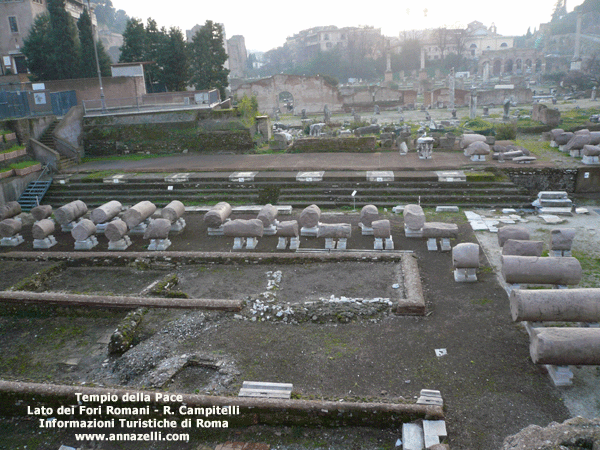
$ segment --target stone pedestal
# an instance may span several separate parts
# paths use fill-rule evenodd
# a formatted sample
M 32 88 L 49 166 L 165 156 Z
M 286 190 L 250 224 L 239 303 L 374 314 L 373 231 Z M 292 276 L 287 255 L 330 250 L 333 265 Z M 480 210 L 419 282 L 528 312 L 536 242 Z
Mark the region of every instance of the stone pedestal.
M 451 246 L 450 239 L 448 238 L 441 238 L 440 241 L 440 251 L 444 252 L 451 251 Z
M 57 244 L 57 242 L 54 236 L 50 235 L 43 239 L 34 239 L 33 244 L 33 248 L 36 249 L 47 249 Z
M 98 241 L 95 235 L 92 235 L 85 239 L 86 240 L 75 241 L 74 248 L 76 250 L 90 250 L 96 246 L 97 244 L 98 246 Z
M 345 250 L 347 246 L 347 238 L 339 238 L 337 242 L 337 249 L 340 250 Z
M 577 158 L 582 157 L 582 149 L 571 149 L 570 152 L 570 156 L 573 157 Z
M 437 242 L 436 238 L 428 238 L 427 243 L 427 247 L 428 251 L 437 251 L 438 249 Z
M 300 239 L 297 237 L 279 237 L 278 243 L 276 248 L 278 249 L 276 250 L 285 250 L 289 243 L 289 249 L 294 251 L 298 249 L 300 245 Z
M 108 248 L 108 250 L 115 251 L 121 251 L 125 250 L 132 244 L 131 240 L 129 236 L 125 235 L 122 239 L 115 241 L 109 241 Z
M 372 227 L 368 227 L 361 223 L 359 223 L 359 227 L 361 228 L 361 232 L 363 236 L 371 236 L 375 233 L 374 232 Z
M 242 237 L 235 237 L 234 240 L 233 250 L 239 250 L 243 249 L 243 248 L 246 243 L 246 239 Z
M 335 249 L 335 242 L 333 238 L 325 238 L 325 249 L 326 249 L 330 250 Z
M 314 226 L 316 227 L 309 227 L 311 228 L 306 227 L 302 227 L 300 231 L 300 235 L 302 236 L 309 237 L 316 237 L 318 236 L 318 232 L 319 226 Z
M 454 278 L 456 282 L 476 282 L 477 278 L 476 273 L 477 269 L 473 268 L 456 268 L 454 271 Z
M 258 238 L 254 237 L 248 237 L 247 240 L 246 245 L 246 249 L 251 250 L 255 249 L 258 243 Z
M 130 235 L 144 235 L 148 227 L 149 223 L 149 219 L 144 220 L 146 221 L 140 223 L 131 229 L 129 232 Z
M 209 227 L 207 228 L 207 232 L 209 236 L 224 236 L 224 228 L 222 224 L 220 227 Z
M 590 156 L 584 155 L 582 159 L 582 163 L 588 165 L 599 165 L 600 163 L 600 158 L 597 156 Z
M 421 238 L 423 234 L 423 229 L 412 229 L 406 226 L 406 223 L 405 226 L 405 236 L 408 238 Z
M 572 255 L 571 250 L 550 250 L 550 256 L 553 257 L 571 257 Z
M 170 229 L 170 232 L 180 232 L 186 227 L 186 223 L 184 219 L 183 218 L 179 218 L 178 220 L 173 223 Z
M 272 236 L 276 235 L 277 231 L 277 226 L 275 223 L 271 225 L 263 228 L 263 235 L 266 236 Z
M 572 379 L 574 375 L 568 366 L 545 365 L 549 375 L 553 382 L 556 387 L 568 386 L 572 386 Z
M 385 239 L 385 249 L 388 250 L 394 250 L 394 243 L 392 237 L 390 237 Z
M 70 222 L 65 225 L 61 225 L 61 231 L 70 233 L 77 223 L 75 221 L 71 221 L 73 222 Z
M 150 251 L 161 251 L 165 250 L 171 245 L 171 241 L 167 238 L 165 239 L 150 239 L 150 243 L 148 247 L 149 252 Z
M 11 237 L 5 237 L 1 239 L 0 240 L 0 246 L 14 247 L 15 246 L 19 245 L 24 242 L 24 238 L 19 234 L 17 234 Z
M 477 162 L 486 161 L 486 155 L 472 155 L 470 158 L 471 161 Z

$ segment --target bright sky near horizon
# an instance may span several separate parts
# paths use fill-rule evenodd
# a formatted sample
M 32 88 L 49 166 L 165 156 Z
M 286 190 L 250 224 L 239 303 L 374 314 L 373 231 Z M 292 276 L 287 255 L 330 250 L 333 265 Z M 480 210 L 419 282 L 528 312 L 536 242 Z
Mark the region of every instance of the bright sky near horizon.
M 417 2 L 383 0 L 375 3 L 326 1 L 285 2 L 270 0 L 255 2 L 247 0 L 210 1 L 168 0 L 112 0 L 115 9 L 123 9 L 129 16 L 141 19 L 145 22 L 149 17 L 154 19 L 160 27 L 178 27 L 185 31 L 208 20 L 224 24 L 226 36 L 241 35 L 245 37 L 246 48 L 250 51 L 266 51 L 284 44 L 287 37 L 302 30 L 318 26 L 334 25 L 340 27 L 365 25 L 380 28 L 384 36 L 399 36 L 401 31 L 430 28 L 464 26 L 473 21 L 478 21 L 489 27 L 493 21 L 499 34 L 507 36 L 522 36 L 530 26 L 532 30 L 549 21 L 557 0 L 505 0 L 501 2 L 477 0 L 424 0 Z M 569 12 L 584 0 L 569 0 L 566 5 Z

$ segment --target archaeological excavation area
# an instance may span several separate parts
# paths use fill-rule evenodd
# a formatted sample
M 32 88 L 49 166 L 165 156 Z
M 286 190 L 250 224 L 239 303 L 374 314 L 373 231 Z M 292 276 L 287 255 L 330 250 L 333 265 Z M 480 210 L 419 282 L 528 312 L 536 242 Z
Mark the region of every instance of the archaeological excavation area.
M 93 439 L 76 440 L 82 430 L 69 427 L 67 421 L 94 420 L 91 432 L 118 435 L 133 434 L 131 424 L 119 420 L 135 416 L 140 435 L 152 429 L 153 448 L 213 448 L 225 442 L 264 442 L 274 448 L 392 448 L 413 429 L 454 449 L 500 448 L 504 439 L 529 425 L 564 421 L 571 415 L 544 366 L 531 362 L 527 329 L 514 322 L 504 281 L 497 278 L 491 246 L 502 252 L 501 247 L 478 236 L 464 211 L 425 209 L 409 204 L 402 211 L 362 210 L 333 213 L 319 210 L 315 225 L 315 208 L 293 209 L 277 214 L 277 223 L 297 222 L 282 250 L 278 234 L 257 236 L 256 249 L 236 249 L 236 240 L 243 236 L 247 247 L 250 235 L 229 236 L 207 217 L 224 214 L 185 211 L 183 228 L 169 234 L 169 250 L 148 250 L 149 240 L 133 232 L 127 249 L 109 251 L 107 236 L 97 235 L 98 244 L 87 250 L 74 250 L 75 235 L 57 226 L 53 233 L 56 243 L 49 249 L 34 249 L 32 231 L 35 220 L 29 213 L 21 213 L 23 244 L 1 248 L 0 314 L 0 396 L 12 418 L 0 420 L 0 432 L 9 448 L 57 448 L 61 445 L 85 448 L 141 448 L 132 442 L 99 443 Z M 221 223 L 258 220 L 255 212 L 232 210 Z M 71 405 L 85 405 L 83 412 L 58 410 Z M 25 440 L 8 431 L 14 426 L 23 431 Z M 290 238 L 297 238 L 297 250 L 290 249 Z M 95 215 L 92 207 L 80 221 Z M 378 222 L 386 222 L 380 238 Z M 163 217 L 159 207 L 153 218 Z

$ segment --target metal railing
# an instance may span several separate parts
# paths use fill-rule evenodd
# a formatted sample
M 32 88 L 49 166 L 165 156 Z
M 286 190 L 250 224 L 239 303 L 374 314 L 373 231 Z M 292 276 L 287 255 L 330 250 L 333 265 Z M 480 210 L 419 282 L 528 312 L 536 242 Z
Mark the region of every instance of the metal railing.
M 140 112 L 154 110 L 171 110 L 197 108 L 209 108 L 214 106 L 220 102 L 220 95 L 218 90 L 214 89 L 205 91 L 192 91 L 152 94 L 147 94 L 142 96 L 126 98 L 105 99 L 106 110 L 104 112 L 100 99 L 94 100 L 83 100 L 84 116 L 120 113 L 121 112 Z

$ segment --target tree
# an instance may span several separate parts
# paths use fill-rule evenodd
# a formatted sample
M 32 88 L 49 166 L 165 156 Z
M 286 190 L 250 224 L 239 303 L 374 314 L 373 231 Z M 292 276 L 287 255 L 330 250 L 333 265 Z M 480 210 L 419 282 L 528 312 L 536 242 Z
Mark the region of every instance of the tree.
M 439 49 L 441 54 L 441 60 L 444 60 L 445 52 L 448 46 L 450 38 L 448 29 L 444 27 L 439 27 L 435 32 L 434 38 L 435 38 L 436 45 Z
M 49 39 L 52 46 L 52 52 L 50 56 L 51 69 L 53 76 L 49 79 L 64 79 L 75 78 L 78 74 L 80 65 L 79 62 L 79 46 L 76 29 L 70 15 L 66 10 L 64 0 L 48 0 L 47 4 L 50 18 L 50 22 Z
M 93 31 L 91 18 L 87 9 L 85 8 L 77 23 L 77 27 L 79 31 L 80 52 L 80 64 L 81 62 L 79 77 L 84 78 L 89 78 L 97 76 L 96 52 L 94 48 Z M 111 76 L 110 65 L 110 59 L 105 50 L 101 42 L 97 42 L 96 46 L 98 54 L 98 59 L 100 64 L 101 76 Z
M 160 56 L 165 46 L 168 39 L 167 33 L 164 27 L 159 30 L 156 22 L 152 18 L 148 18 L 145 30 L 146 37 L 145 40 L 145 46 L 143 54 L 143 60 L 157 63 L 147 66 L 145 72 L 148 83 L 148 92 L 154 92 L 154 83 L 160 83 L 163 77 L 162 68 L 159 63 Z M 164 90 L 164 85 L 162 89 Z
M 188 54 L 186 49 L 186 45 L 182 31 L 178 28 L 172 27 L 169 31 L 167 39 L 163 47 L 160 51 L 157 62 L 162 68 L 161 77 L 160 81 L 164 82 L 169 91 L 181 91 L 185 90 L 189 76 L 189 67 Z
M 552 17 L 551 22 L 555 22 L 559 20 L 563 17 L 567 15 L 566 5 L 565 0 L 557 0 Z
M 123 35 L 123 44 L 120 49 L 121 53 L 119 60 L 119 62 L 140 62 L 144 61 L 144 57 L 146 50 L 146 34 L 143 23 L 138 18 L 130 18 L 127 23 Z
M 50 33 L 50 18 L 49 14 L 41 14 L 36 17 L 28 35 L 24 40 L 24 44 L 21 50 L 27 59 L 27 65 L 31 75 L 32 80 L 49 80 L 53 78 L 53 73 L 52 64 L 50 58 L 53 50 L 52 45 L 48 37 Z
M 191 82 L 197 90 L 218 89 L 221 94 L 221 98 L 225 98 L 225 89 L 228 85 L 227 77 L 230 71 L 224 67 L 227 57 L 224 47 L 223 30 L 221 25 L 208 20 L 198 31 L 194 36 L 190 45 L 190 56 Z

